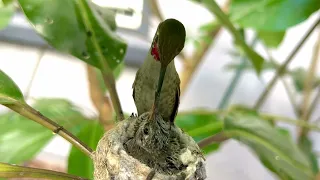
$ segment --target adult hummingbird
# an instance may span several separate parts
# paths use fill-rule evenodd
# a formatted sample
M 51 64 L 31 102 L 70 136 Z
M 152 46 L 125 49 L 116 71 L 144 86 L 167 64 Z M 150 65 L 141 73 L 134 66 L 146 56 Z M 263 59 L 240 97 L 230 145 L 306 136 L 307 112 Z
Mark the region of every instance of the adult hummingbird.
M 159 113 L 165 121 L 173 123 L 178 110 L 180 94 L 180 80 L 173 61 L 176 56 L 180 53 L 184 46 L 186 34 L 184 26 L 182 23 L 175 19 L 167 19 L 160 23 L 155 34 L 150 48 L 146 58 L 143 64 L 137 72 L 133 85 L 133 98 L 139 115 L 140 115 L 151 110 L 151 111 Z M 161 93 L 161 99 L 160 96 L 160 91 Z

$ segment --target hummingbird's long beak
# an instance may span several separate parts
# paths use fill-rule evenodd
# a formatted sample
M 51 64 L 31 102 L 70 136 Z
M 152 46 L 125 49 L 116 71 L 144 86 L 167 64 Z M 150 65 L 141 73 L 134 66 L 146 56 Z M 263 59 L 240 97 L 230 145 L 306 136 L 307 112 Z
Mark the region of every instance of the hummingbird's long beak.
M 149 119 L 154 119 L 154 114 L 158 112 L 159 102 L 160 104 L 160 98 L 161 90 L 163 83 L 167 67 L 168 66 L 166 66 L 162 64 L 161 65 L 160 73 L 159 77 L 157 89 L 155 93 L 155 98 L 153 107 L 151 115 L 151 118 Z

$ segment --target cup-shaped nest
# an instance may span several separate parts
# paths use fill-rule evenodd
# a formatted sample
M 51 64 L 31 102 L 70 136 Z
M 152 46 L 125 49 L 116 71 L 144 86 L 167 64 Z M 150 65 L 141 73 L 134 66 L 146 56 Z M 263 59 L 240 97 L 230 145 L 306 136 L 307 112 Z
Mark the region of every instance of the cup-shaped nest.
M 144 180 L 148 179 L 157 180 L 179 180 L 183 179 L 194 180 L 201 180 L 206 178 L 206 175 L 204 158 L 200 149 L 194 140 L 188 135 L 182 131 L 179 127 L 175 126 L 170 127 L 170 132 L 174 132 L 174 135 L 177 140 L 171 146 L 180 147 L 178 151 L 172 152 L 183 167 L 179 170 L 171 171 L 170 166 L 166 170 L 166 165 L 159 169 L 159 166 L 153 166 L 156 164 L 162 164 L 157 162 L 145 163 L 149 157 L 153 161 L 161 161 L 162 157 L 161 152 L 148 153 L 143 147 L 139 147 L 137 151 L 140 156 L 133 155 L 130 152 L 135 145 L 127 147 L 126 143 L 135 138 L 137 133 L 145 121 L 149 114 L 145 113 L 138 117 L 132 116 L 129 118 L 118 123 L 116 127 L 105 133 L 103 137 L 100 140 L 92 158 L 94 163 L 94 180 L 106 180 L 110 179 L 121 180 Z M 163 148 L 170 148 L 171 144 L 169 142 L 167 146 Z M 166 155 L 170 155 L 170 151 L 166 151 Z M 178 146 L 180 142 L 182 146 Z M 155 155 L 155 159 L 151 157 Z

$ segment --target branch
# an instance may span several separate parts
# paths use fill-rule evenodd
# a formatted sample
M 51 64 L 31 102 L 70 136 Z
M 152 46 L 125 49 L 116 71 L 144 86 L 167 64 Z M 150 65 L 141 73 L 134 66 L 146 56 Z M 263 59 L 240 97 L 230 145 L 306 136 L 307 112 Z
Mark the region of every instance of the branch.
M 3 178 L 34 178 L 39 179 L 37 178 L 43 179 L 41 178 L 50 179 L 70 180 L 86 180 L 88 179 L 64 173 L 50 170 L 40 169 L 36 168 L 26 167 L 4 163 L 0 163 L 0 177 Z
M 300 110 L 299 112 L 299 107 L 294 96 L 293 92 L 291 90 L 289 85 L 286 80 L 282 77 L 280 79 L 285 89 L 285 91 L 286 91 L 290 102 L 293 108 L 294 112 L 297 118 L 298 116 L 299 118 Z M 270 52 L 267 48 L 266 46 L 262 46 L 264 47 L 269 59 L 270 59 L 271 63 L 276 66 L 276 62 L 272 56 Z
M 302 104 L 302 108 L 300 116 L 300 120 L 301 119 L 305 121 L 311 120 L 310 119 L 309 115 L 313 112 L 309 112 L 310 107 L 309 109 L 311 99 L 312 89 L 314 78 L 315 80 L 316 68 L 318 63 L 320 44 L 320 34 L 319 32 L 318 39 L 314 47 L 312 58 L 308 73 L 304 83 L 304 88 L 303 92 L 304 96 Z M 298 133 L 298 139 L 300 139 L 300 138 L 308 133 L 307 129 L 301 128 Z
M 307 114 L 307 117 L 310 118 L 312 114 L 312 113 L 316 107 L 320 99 L 320 86 L 319 89 L 314 99 L 311 104 Z
M 111 106 L 110 99 L 109 97 L 105 97 L 104 93 L 101 88 L 99 82 L 96 69 L 90 65 L 86 65 L 89 85 L 89 91 L 91 100 L 93 104 L 97 110 L 99 114 L 99 120 L 102 126 L 104 127 L 105 131 L 107 131 L 113 127 L 112 119 L 112 115 L 113 111 Z
M 288 57 L 282 65 L 277 69 L 276 74 L 267 86 L 264 92 L 261 94 L 254 107 L 255 109 L 259 109 L 264 102 L 266 98 L 271 91 L 273 87 L 277 81 L 279 77 L 281 77 L 289 64 L 295 56 L 302 46 L 306 41 L 311 34 L 315 29 L 320 22 L 320 17 L 311 27 L 305 35 L 300 41 L 297 45 L 292 51 Z
M 48 47 L 43 47 L 43 49 L 42 47 L 38 53 L 38 56 L 37 61 L 32 73 L 31 78 L 29 82 L 25 92 L 24 95 L 25 99 L 28 99 L 30 92 L 33 82 L 34 79 L 39 67 L 41 61 L 44 55 L 47 48 Z
M 213 42 L 209 43 L 202 41 L 200 41 L 200 43 L 199 47 L 203 47 L 201 49 L 193 53 L 193 54 L 190 58 L 186 59 L 184 65 L 185 63 L 184 69 L 181 74 L 181 83 L 180 85 L 181 93 L 182 95 L 185 91 L 194 73 L 201 62 L 202 61 L 205 54 L 209 49 Z M 222 25 L 219 26 L 219 27 L 215 29 L 208 33 L 208 37 L 207 38 L 215 39 L 222 28 Z M 223 11 L 228 11 L 229 3 L 229 1 L 227 0 L 227 1 L 223 7 Z
M 36 110 L 27 104 L 20 104 L 18 105 L 6 105 L 7 107 L 23 116 L 28 118 L 38 123 L 54 132 L 56 134 L 58 134 L 77 148 L 85 154 L 90 157 L 92 156 L 92 152 L 94 151 L 71 133 L 55 122 L 50 119 L 46 117 Z
M 203 148 L 213 143 L 220 143 L 225 141 L 229 139 L 229 137 L 226 137 L 223 133 L 220 133 L 213 135 L 200 141 L 198 144 L 199 147 L 202 148 Z

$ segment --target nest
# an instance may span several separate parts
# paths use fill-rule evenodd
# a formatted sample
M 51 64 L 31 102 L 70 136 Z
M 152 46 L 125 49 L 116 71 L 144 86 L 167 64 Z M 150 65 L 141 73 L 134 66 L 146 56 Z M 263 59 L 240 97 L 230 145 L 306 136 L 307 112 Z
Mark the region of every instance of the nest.
M 106 180 L 110 179 L 121 180 L 140 180 L 138 179 L 144 180 L 148 179 L 157 180 L 161 180 L 165 179 L 172 180 L 180 179 L 197 180 L 201 180 L 206 178 L 206 173 L 205 169 L 204 158 L 200 149 L 194 140 L 188 135 L 183 132 L 180 128 L 173 126 L 170 132 L 174 132 L 176 137 L 180 140 L 179 143 L 183 144 L 182 148 L 177 151 L 175 156 L 183 166 L 180 168 L 174 170 L 170 169 L 170 166 L 158 166 L 162 163 L 157 163 L 157 159 L 161 159 L 161 155 L 156 155 L 156 153 L 145 153 L 142 148 L 139 155 L 130 152 L 131 146 L 128 148 L 126 144 L 130 141 L 139 127 L 139 123 L 144 116 L 146 118 L 147 112 L 139 117 L 133 116 L 123 121 L 119 122 L 115 128 L 105 133 L 99 142 L 95 152 L 93 153 L 94 171 L 94 180 Z M 154 156 L 159 158 L 152 159 L 153 163 L 149 163 L 145 159 Z

